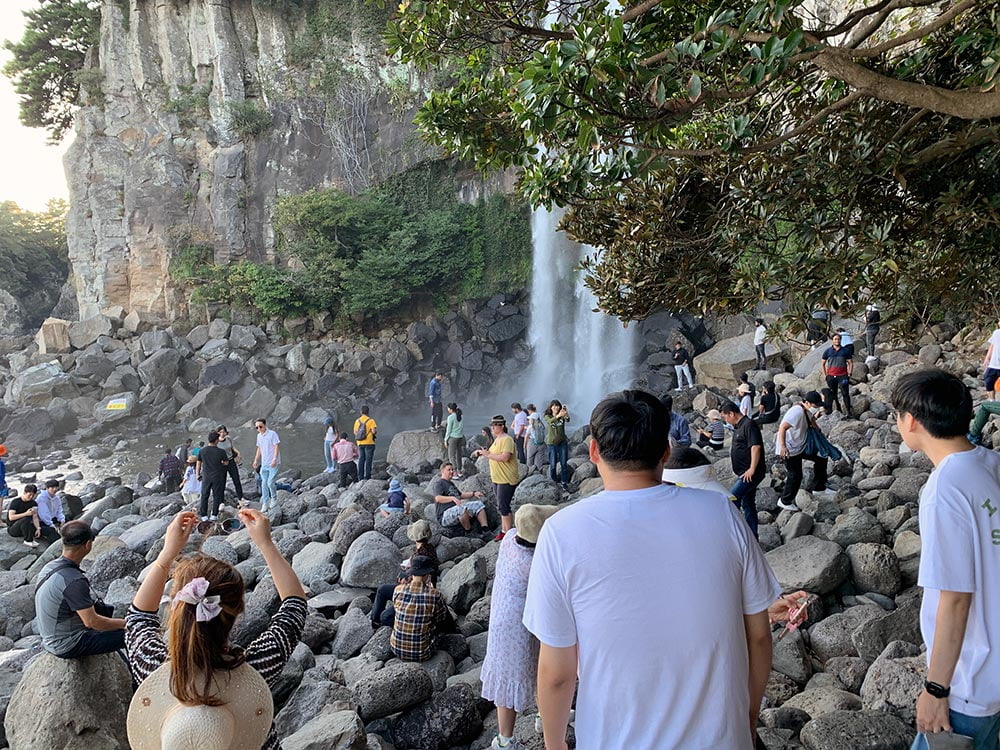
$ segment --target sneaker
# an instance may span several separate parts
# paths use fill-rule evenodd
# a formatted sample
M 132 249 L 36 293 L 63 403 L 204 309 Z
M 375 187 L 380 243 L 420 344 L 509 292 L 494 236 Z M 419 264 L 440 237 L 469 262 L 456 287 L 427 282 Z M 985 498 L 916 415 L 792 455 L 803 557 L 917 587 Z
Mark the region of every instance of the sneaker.
M 24 545 L 32 548 L 36 548 L 39 547 L 39 542 L 38 542 L 34 540 L 24 540 L 23 543 Z
M 822 490 L 811 490 L 811 494 L 815 497 L 827 498 L 836 495 L 837 491 L 831 488 L 827 488 Z
M 218 520 L 218 516 L 216 515 L 210 515 L 208 520 L 212 522 L 216 522 Z
M 205 522 L 209 520 L 209 517 L 206 515 L 204 515 L 200 517 L 200 521 L 203 522 Z
M 524 745 L 522 744 L 516 739 L 512 737 L 506 744 L 500 744 L 500 735 L 495 735 L 490 746 L 490 750 L 526 750 Z
M 782 509 L 794 512 L 800 511 L 800 508 L 794 503 L 785 503 L 784 501 L 778 500 L 777 506 Z
M 561 487 L 564 491 L 569 492 L 570 492 L 570 488 L 568 483 L 564 482 L 562 484 L 561 482 Z
M 494 536 L 493 541 L 502 541 L 505 535 L 505 531 L 500 531 Z

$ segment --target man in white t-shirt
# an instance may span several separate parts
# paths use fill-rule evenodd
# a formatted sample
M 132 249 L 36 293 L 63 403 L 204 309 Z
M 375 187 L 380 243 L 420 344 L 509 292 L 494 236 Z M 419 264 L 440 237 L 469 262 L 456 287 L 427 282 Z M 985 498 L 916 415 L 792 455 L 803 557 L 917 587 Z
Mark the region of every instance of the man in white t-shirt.
M 779 426 L 775 444 L 775 453 L 785 461 L 787 473 L 783 490 L 778 502 L 780 508 L 794 512 L 800 510 L 795 501 L 803 479 L 803 460 L 810 460 L 814 464 L 813 485 L 809 490 L 815 494 L 834 494 L 826 488 L 828 463 L 826 458 L 812 454 L 806 453 L 806 443 L 812 410 L 822 405 L 822 398 L 818 392 L 810 391 L 805 394 L 801 403 L 792 406 L 785 414 Z
M 924 734 L 950 731 L 975 738 L 977 750 L 999 750 L 1000 741 L 1000 597 L 1000 454 L 969 444 L 964 435 L 972 410 L 971 393 L 958 377 L 940 370 L 924 370 L 902 376 L 893 390 L 892 401 L 901 437 L 910 449 L 925 453 L 935 467 L 921 493 L 919 515 L 922 544 L 918 583 L 924 590 L 921 611 L 921 630 L 927 647 L 928 665 L 925 686 L 916 703 L 917 730 L 921 731 L 912 748 L 925 750 L 929 747 Z
M 542 529 L 532 563 L 523 623 L 540 641 L 537 700 L 548 750 L 566 750 L 565 733 L 579 675 L 575 729 L 578 750 L 651 750 L 655 748 L 682 748 L 686 750 L 750 750 L 754 743 L 754 728 L 772 660 L 767 608 L 782 592 L 747 524 L 724 494 L 659 483 L 668 452 L 670 412 L 653 396 L 638 390 L 608 396 L 592 413 L 589 455 L 605 483 L 605 491 L 558 512 Z
M 256 449 L 253 465 L 255 471 L 259 469 L 261 489 L 261 511 L 266 513 L 273 508 L 276 503 L 276 479 L 280 464 L 280 439 L 276 432 L 267 428 L 266 419 L 260 418 L 255 421 L 255 429 L 257 430 Z
M 1000 328 L 996 328 L 991 335 L 988 341 L 988 350 L 983 362 L 984 369 L 984 385 L 989 394 L 990 400 L 996 400 L 996 384 L 1000 376 Z
M 767 370 L 766 347 L 766 340 L 767 332 L 765 322 L 760 318 L 756 318 L 755 322 L 754 339 L 753 339 L 755 350 L 755 370 Z
M 527 411 L 523 410 L 520 403 L 514 401 L 511 405 L 513 415 L 512 426 L 513 435 L 516 447 L 517 456 L 519 463 L 526 463 L 525 444 L 524 439 L 527 433 L 528 421 L 528 416 Z

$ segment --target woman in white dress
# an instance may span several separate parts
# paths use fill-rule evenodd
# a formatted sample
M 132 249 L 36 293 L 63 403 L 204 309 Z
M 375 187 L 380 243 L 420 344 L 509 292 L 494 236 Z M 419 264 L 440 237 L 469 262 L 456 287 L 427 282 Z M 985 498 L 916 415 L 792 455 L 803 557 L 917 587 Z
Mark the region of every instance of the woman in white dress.
M 522 624 L 529 575 L 535 547 L 542 524 L 558 509 L 552 506 L 522 505 L 515 514 L 515 528 L 506 534 L 500 546 L 492 594 L 487 649 L 481 675 L 483 685 L 482 696 L 496 705 L 499 732 L 490 745 L 493 750 L 519 750 L 522 746 L 513 738 L 517 714 L 535 706 L 538 648 L 538 641 Z

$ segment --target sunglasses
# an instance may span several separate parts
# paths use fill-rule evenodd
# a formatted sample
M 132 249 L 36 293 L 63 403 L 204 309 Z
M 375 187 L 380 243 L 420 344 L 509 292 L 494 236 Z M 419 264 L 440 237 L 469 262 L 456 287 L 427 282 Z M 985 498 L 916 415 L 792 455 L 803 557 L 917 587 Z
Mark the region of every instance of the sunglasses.
M 200 552 L 208 538 L 214 535 L 226 536 L 244 528 L 244 524 L 238 518 L 233 518 L 223 521 L 203 521 L 198 524 L 195 529 L 202 537 L 198 549 Z

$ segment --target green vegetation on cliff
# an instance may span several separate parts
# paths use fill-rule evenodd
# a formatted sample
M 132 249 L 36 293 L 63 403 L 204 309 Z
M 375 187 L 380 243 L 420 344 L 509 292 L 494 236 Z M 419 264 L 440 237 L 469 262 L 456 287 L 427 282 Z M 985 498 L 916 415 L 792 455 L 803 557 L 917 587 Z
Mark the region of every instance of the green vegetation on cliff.
M 67 251 L 64 225 L 66 205 L 63 201 L 52 201 L 45 212 L 24 211 L 12 202 L 0 202 L 0 287 L 14 296 L 29 315 L 32 323 L 40 323 L 52 308 L 68 275 Z
M 334 189 L 314 190 L 280 200 L 274 224 L 279 237 L 278 266 L 243 262 L 226 266 L 212 266 L 210 249 L 197 245 L 185 246 L 173 259 L 171 275 L 191 288 L 193 301 L 222 303 L 257 312 L 263 317 L 280 317 L 328 310 L 346 321 L 381 321 L 423 306 L 443 307 L 453 302 L 522 288 L 529 278 L 531 258 L 530 220 L 527 206 L 500 195 L 473 203 L 459 202 L 454 163 L 431 162 L 401 174 L 358 196 Z

